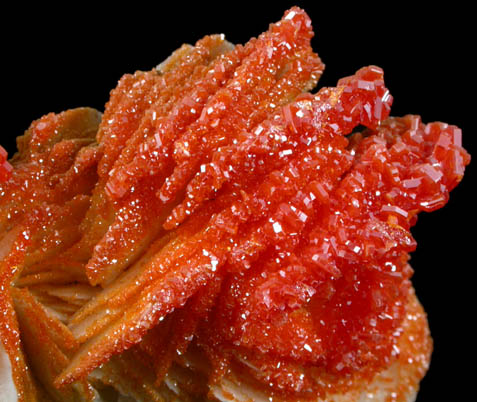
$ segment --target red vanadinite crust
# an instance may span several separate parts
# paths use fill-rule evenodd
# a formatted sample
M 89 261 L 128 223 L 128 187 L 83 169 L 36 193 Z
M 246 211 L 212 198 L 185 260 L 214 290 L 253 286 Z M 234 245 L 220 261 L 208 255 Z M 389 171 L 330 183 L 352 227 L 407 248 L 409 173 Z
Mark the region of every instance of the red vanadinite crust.
M 232 352 L 239 346 L 259 352 L 258 356 L 242 350 L 239 354 L 259 370 L 253 371 L 268 383 L 290 391 L 312 392 L 318 386 L 313 380 L 313 373 L 300 368 L 304 363 L 325 367 L 327 373 L 352 374 L 360 369 L 360 376 L 371 376 L 390 362 L 401 332 L 400 328 L 408 295 L 412 271 L 407 264 L 408 253 L 414 250 L 415 243 L 409 231 L 418 212 L 442 206 L 448 198 L 448 193 L 462 177 L 463 167 L 470 162 L 469 155 L 460 147 L 460 129 L 442 123 L 422 124 L 417 116 L 388 119 L 379 127 L 353 139 L 353 146 L 345 150 L 353 160 L 345 173 L 332 183 L 310 184 L 306 195 L 301 195 L 302 200 L 315 201 L 311 222 L 307 222 L 308 212 L 298 197 L 291 205 L 281 204 L 273 225 L 277 224 L 277 239 L 300 233 L 299 237 L 282 248 L 279 240 L 273 243 L 275 249 L 256 262 L 253 269 L 230 278 L 226 292 L 220 298 L 212 327 L 220 333 L 208 335 L 222 346 L 214 348 Z
M 10 177 L 12 169 L 14 169 L 12 167 L 7 160 L 8 155 L 4 148 L 0 146 L 0 183 L 5 181 Z
M 146 111 L 137 111 L 134 118 L 135 126 L 129 129 L 130 119 L 122 106 L 111 105 L 114 109 L 105 113 L 100 132 L 109 132 L 111 124 L 119 126 L 111 133 L 129 131 L 133 138 L 141 138 L 139 142 L 130 141 L 125 148 L 127 155 L 119 159 L 110 172 L 105 188 L 116 213 L 107 233 L 95 247 L 93 256 L 86 267 L 91 283 L 110 283 L 114 278 L 112 274 L 117 264 L 111 261 L 126 261 L 147 246 L 148 239 L 155 236 L 189 181 L 200 167 L 201 163 L 206 163 L 217 149 L 230 144 L 245 130 L 264 120 L 272 110 L 288 102 L 301 92 L 311 89 L 316 83 L 323 69 L 320 59 L 312 50 L 310 43 L 313 33 L 309 17 L 301 9 L 287 14 L 280 22 L 271 25 L 269 30 L 251 41 L 211 60 L 206 69 L 203 65 L 200 72 L 189 77 L 191 81 L 173 91 L 167 86 L 167 91 L 177 93 L 168 111 L 161 103 L 152 103 Z M 120 105 L 132 103 L 129 98 L 147 99 L 142 92 L 136 93 L 144 81 L 140 79 L 137 84 L 124 94 Z M 180 74 L 183 67 L 179 67 L 161 76 L 163 80 Z M 163 89 L 158 83 L 151 91 L 160 93 Z M 129 233 L 125 239 L 125 229 Z
M 399 345 L 411 291 L 409 255 L 417 245 L 410 232 L 419 212 L 436 210 L 447 202 L 450 192 L 460 181 L 471 156 L 462 148 L 460 128 L 442 123 L 423 124 L 418 116 L 389 117 L 393 98 L 384 84 L 383 71 L 377 66 L 365 67 L 331 87 L 309 94 L 325 67 L 309 45 L 314 32 L 306 12 L 293 7 L 268 31 L 244 45 L 230 46 L 221 35 L 208 36 L 191 46 L 184 46 L 158 70 L 125 75 L 113 91 L 100 124 L 98 116 L 88 109 L 48 115 L 33 123 L 23 140 L 23 149 L 13 171 L 0 146 L 1 221 L 8 230 L 21 221 L 26 233 L 43 232 L 36 258 L 57 255 L 83 267 L 90 283 L 106 288 L 73 315 L 68 327 L 82 345 L 54 384 L 58 387 L 82 379 L 114 355 L 136 346 L 153 359 L 159 384 L 175 359 L 192 345 L 205 351 L 213 365 L 212 383 L 232 367 L 239 367 L 273 394 L 307 398 L 345 390 L 357 379 L 369 380 L 399 358 Z M 15 328 L 10 298 L 0 295 L 0 307 L 8 312 Z M 8 286 L 14 273 L 3 267 L 0 286 Z M 17 329 L 6 348 L 10 350 L 19 343 Z M 9 255 L 9 260 L 21 259 L 24 247 Z M 83 138 L 68 138 L 74 126 Z M 47 216 L 44 220 L 30 218 L 36 214 Z

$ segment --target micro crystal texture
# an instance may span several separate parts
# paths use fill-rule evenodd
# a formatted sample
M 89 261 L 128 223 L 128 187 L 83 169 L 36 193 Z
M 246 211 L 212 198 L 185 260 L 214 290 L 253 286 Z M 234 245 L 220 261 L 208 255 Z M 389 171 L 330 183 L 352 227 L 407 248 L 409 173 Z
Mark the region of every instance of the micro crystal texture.
M 416 387 L 427 369 L 431 347 L 425 316 L 414 295 L 410 279 L 413 271 L 408 262 L 417 245 L 410 231 L 420 211 L 433 211 L 445 205 L 453 188 L 461 181 L 471 156 L 463 149 L 461 129 L 441 122 L 424 124 L 418 116 L 390 117 L 393 98 L 385 84 L 382 68 L 367 65 L 332 87 L 315 88 L 325 66 L 309 44 L 313 35 L 310 18 L 295 6 L 265 32 L 244 45 L 231 45 L 222 34 L 206 36 L 193 45 L 184 45 L 151 71 L 123 75 L 102 113 L 86 107 L 48 114 L 34 122 L 18 141 L 19 150 L 11 160 L 0 146 L 0 339 L 10 359 L 20 401 L 36 400 L 35 380 L 54 400 L 95 400 L 103 385 L 141 400 L 168 400 L 168 394 L 182 392 L 205 395 L 229 381 L 250 384 L 273 400 L 307 400 L 364 388 L 389 367 L 400 366 L 399 388 L 389 398 L 397 401 Z M 187 384 L 171 378 L 185 370 L 191 371 Z M 207 361 L 207 367 L 197 368 L 193 361 Z

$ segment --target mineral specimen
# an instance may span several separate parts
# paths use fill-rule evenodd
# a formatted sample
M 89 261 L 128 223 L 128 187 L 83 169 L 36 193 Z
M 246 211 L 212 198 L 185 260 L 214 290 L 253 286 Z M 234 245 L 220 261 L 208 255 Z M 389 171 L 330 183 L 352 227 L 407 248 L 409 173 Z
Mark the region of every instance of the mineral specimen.
M 364 67 L 332 86 L 311 93 L 325 67 L 309 43 L 314 33 L 305 11 L 294 6 L 265 33 L 243 45 L 232 46 L 222 35 L 205 36 L 193 46 L 184 45 L 154 70 L 122 76 L 102 115 L 89 107 L 43 116 L 18 140 L 19 152 L 7 163 L 5 151 L 0 147 L 0 287 L 0 337 L 11 362 L 14 381 L 21 400 L 36 400 L 44 391 L 55 400 L 98 400 L 111 385 L 119 393 L 141 400 L 191 400 L 196 395 L 224 400 L 313 400 L 340 395 L 350 400 L 364 393 L 402 400 L 412 397 L 427 368 L 432 347 L 424 314 L 413 293 L 409 255 L 417 246 L 410 232 L 419 212 L 438 209 L 448 201 L 449 193 L 460 181 L 471 156 L 462 148 L 460 128 L 442 123 L 424 124 L 418 116 L 389 117 L 393 98 L 385 85 L 383 71 L 377 66 Z

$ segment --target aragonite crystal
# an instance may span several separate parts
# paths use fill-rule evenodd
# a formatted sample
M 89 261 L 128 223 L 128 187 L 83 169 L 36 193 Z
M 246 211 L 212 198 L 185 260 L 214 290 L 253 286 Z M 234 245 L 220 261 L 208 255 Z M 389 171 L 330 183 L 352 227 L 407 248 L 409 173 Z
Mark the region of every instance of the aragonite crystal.
M 45 337 L 37 357 L 30 359 L 37 373 L 41 356 L 52 356 L 45 372 L 36 374 L 46 390 L 57 399 L 78 391 L 84 400 L 94 400 L 104 384 L 142 400 L 161 400 L 182 387 L 172 380 L 178 371 L 191 370 L 192 395 L 220 387 L 222 379 L 247 378 L 257 389 L 279 400 L 303 400 L 364 388 L 397 363 L 408 378 L 394 400 L 416 388 L 427 367 L 431 347 L 423 315 L 412 291 L 409 255 L 417 246 L 410 232 L 420 211 L 432 211 L 445 205 L 451 191 L 460 181 L 471 158 L 461 145 L 461 130 L 445 123 L 424 124 L 418 116 L 389 117 L 393 98 L 384 84 L 384 72 L 377 66 L 364 67 L 332 86 L 311 93 L 325 67 L 310 45 L 313 32 L 310 19 L 303 10 L 293 7 L 266 32 L 245 44 L 233 46 L 221 35 L 206 36 L 193 46 L 184 45 L 154 70 L 122 76 L 102 115 L 87 107 L 49 115 L 35 121 L 19 142 L 19 152 L 9 163 L 0 147 L 0 214 L 2 259 L 0 282 L 3 289 L 15 288 L 0 294 L 2 342 L 13 363 L 17 387 L 24 396 L 34 393 L 23 353 L 19 348 L 21 332 L 26 338 L 26 352 L 31 354 L 38 333 Z M 207 369 L 192 371 L 196 353 L 210 363 Z

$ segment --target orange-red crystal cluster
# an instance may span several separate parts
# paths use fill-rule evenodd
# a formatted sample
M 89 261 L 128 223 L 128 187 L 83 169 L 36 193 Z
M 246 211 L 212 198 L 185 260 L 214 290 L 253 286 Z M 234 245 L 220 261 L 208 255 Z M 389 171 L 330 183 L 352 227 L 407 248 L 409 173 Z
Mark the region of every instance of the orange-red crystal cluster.
M 7 180 L 10 176 L 12 168 L 10 164 L 8 163 L 7 158 L 7 153 L 4 148 L 0 146 L 0 182 L 3 182 Z
M 91 284 L 107 287 L 120 275 L 119 263 L 126 269 L 157 238 L 170 238 L 147 263 L 128 288 L 115 298 L 122 301 L 123 315 L 86 344 L 59 383 L 76 381 L 112 356 L 138 343 L 170 314 L 177 314 L 177 323 L 168 340 L 171 350 L 184 351 L 193 339 L 217 362 L 247 361 L 258 369 L 251 374 L 276 388 L 293 392 L 307 392 L 321 386 L 307 368 L 319 367 L 338 376 L 364 371 L 370 375 L 390 364 L 400 332 L 413 273 L 407 261 L 416 244 L 409 231 L 420 211 L 432 211 L 446 204 L 450 192 L 462 178 L 470 157 L 462 147 L 460 128 L 442 123 L 423 124 L 417 116 L 389 118 L 392 98 L 383 81 L 383 70 L 371 65 L 339 81 L 337 86 L 309 93 L 324 68 L 319 58 L 308 48 L 312 33 L 310 20 L 302 10 L 293 8 L 265 34 L 214 59 L 210 52 L 220 38 L 204 37 L 175 72 L 147 72 L 124 77 L 108 104 L 97 137 L 100 148 L 90 151 L 89 166 L 99 160 L 92 207 L 109 225 L 103 225 L 84 267 Z M 7 181 L 12 169 L 0 147 L 0 181 Z M 95 225 L 82 224 L 83 233 Z M 157 371 L 166 374 L 167 362 Z M 366 127 L 360 132 L 353 132 L 359 126 Z

